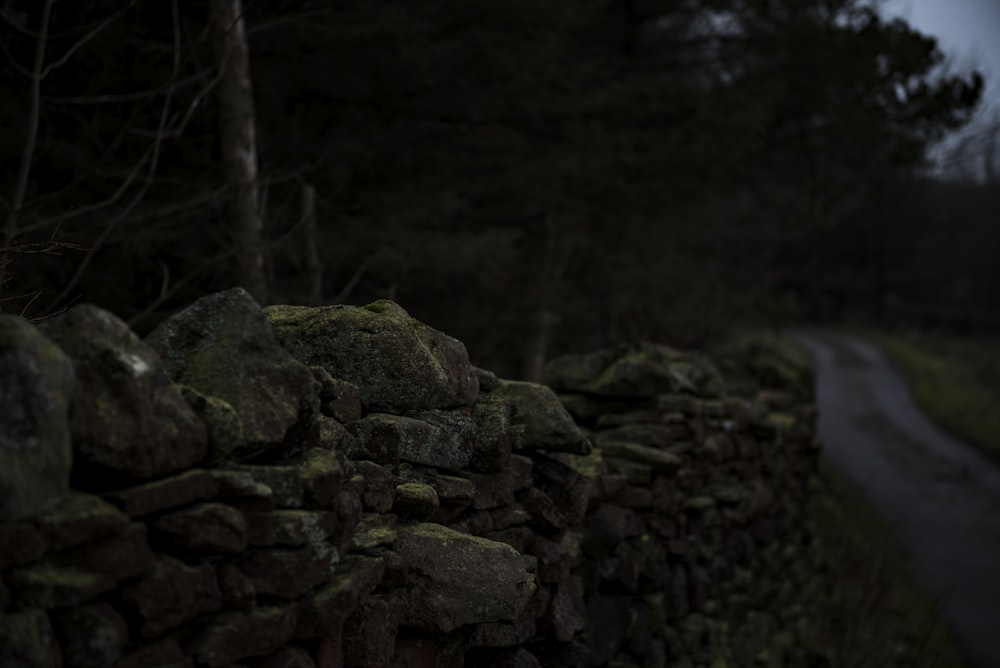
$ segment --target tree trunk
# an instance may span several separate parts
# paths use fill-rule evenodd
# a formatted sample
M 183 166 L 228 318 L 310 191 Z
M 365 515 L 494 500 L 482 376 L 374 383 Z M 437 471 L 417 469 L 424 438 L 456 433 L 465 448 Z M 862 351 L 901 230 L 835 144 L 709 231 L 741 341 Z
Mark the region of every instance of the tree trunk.
M 218 92 L 220 135 L 220 145 L 223 161 L 224 176 L 229 187 L 226 212 L 231 242 L 236 254 L 236 282 L 241 285 L 262 305 L 266 300 L 266 282 L 264 272 L 264 249 L 261 214 L 258 205 L 258 166 L 255 130 L 255 111 L 249 59 L 249 51 L 243 17 L 242 0 L 211 0 L 211 8 L 221 73 Z

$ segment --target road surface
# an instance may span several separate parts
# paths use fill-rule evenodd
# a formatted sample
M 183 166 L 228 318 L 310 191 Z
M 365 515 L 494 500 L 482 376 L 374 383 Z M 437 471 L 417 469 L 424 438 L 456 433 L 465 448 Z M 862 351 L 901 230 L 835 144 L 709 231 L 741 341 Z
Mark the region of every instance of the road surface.
M 817 370 L 818 430 L 829 459 L 853 481 L 897 532 L 928 592 L 943 605 L 944 612 L 975 668 L 1000 668 L 1000 468 L 971 447 L 932 424 L 914 405 L 904 382 L 877 348 L 856 339 L 827 331 L 801 329 L 789 334 L 810 352 Z

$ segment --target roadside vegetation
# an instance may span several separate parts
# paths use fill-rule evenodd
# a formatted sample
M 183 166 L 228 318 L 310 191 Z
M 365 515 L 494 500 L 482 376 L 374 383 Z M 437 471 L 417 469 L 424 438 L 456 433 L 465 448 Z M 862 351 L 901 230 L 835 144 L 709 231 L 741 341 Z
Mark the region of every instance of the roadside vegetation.
M 865 668 L 892 666 L 911 668 L 960 668 L 968 665 L 949 626 L 941 615 L 940 606 L 921 589 L 907 559 L 894 534 L 856 488 L 827 462 L 822 470 L 828 492 L 813 503 L 812 516 L 819 545 L 817 551 L 825 590 L 812 614 L 824 620 L 828 637 L 836 639 L 830 665 L 844 668 Z
M 880 347 L 903 375 L 918 406 L 938 424 L 996 459 L 1000 460 L 1000 381 L 1000 340 L 961 338 L 947 335 L 906 332 L 893 333 L 881 330 L 863 330 L 858 333 Z

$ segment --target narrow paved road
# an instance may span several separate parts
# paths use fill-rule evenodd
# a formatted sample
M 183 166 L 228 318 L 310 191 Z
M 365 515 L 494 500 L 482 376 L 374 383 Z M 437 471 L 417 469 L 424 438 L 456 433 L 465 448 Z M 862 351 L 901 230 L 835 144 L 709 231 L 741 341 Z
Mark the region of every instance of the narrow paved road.
M 877 348 L 856 339 L 823 330 L 796 330 L 789 335 L 807 348 L 816 364 L 820 435 L 830 460 L 864 491 L 870 501 L 897 531 L 929 593 L 943 605 L 944 612 L 976 668 L 1000 668 L 1000 469 L 976 450 L 933 425 L 915 406 L 903 381 Z

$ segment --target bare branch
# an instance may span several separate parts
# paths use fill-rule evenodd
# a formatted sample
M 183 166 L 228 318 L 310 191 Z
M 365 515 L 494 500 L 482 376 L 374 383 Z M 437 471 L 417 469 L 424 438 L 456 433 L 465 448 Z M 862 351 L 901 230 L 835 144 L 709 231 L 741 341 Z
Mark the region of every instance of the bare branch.
M 160 115 L 159 125 L 160 133 L 155 139 L 148 153 L 150 157 L 145 181 L 140 189 L 125 206 L 123 210 L 117 213 L 107 224 L 95 242 L 94 248 L 87 252 L 74 274 L 56 297 L 50 303 L 50 308 L 54 308 L 68 296 L 85 272 L 96 253 L 103 245 L 122 219 L 141 201 L 151 184 L 158 162 L 169 114 L 173 91 L 173 85 L 166 90 L 164 105 Z M 180 47 L 178 35 L 180 30 L 177 0 L 171 0 L 173 27 L 175 35 L 175 45 L 178 51 L 174 58 L 174 70 L 172 80 L 176 80 L 180 65 L 179 51 Z
M 42 78 L 47 77 L 51 72 L 65 64 L 76 52 L 122 15 L 130 8 L 134 5 L 134 0 L 117 12 L 104 19 L 93 29 L 72 45 L 60 59 L 46 66 L 41 75 Z
M 3 247 L 10 247 L 17 233 L 17 228 L 27 189 L 28 181 L 34 156 L 40 120 L 40 88 L 46 48 L 49 22 L 53 0 L 45 0 L 42 13 L 39 37 L 37 41 L 33 70 L 31 74 L 31 85 L 29 99 L 29 116 L 24 148 L 4 232 Z M 0 264 L 0 289 L 4 286 L 8 260 L 5 252 L 4 262 Z
M 7 61 L 12 65 L 14 69 L 27 78 L 32 78 L 32 72 L 25 68 L 16 61 L 8 50 L 3 40 L 0 40 L 0 51 L 2 51 Z
M 156 88 L 130 93 L 111 94 L 88 96 L 69 96 L 65 97 L 49 96 L 44 96 L 43 100 L 48 103 L 62 105 L 95 105 L 150 100 L 161 94 L 172 85 L 177 89 L 203 79 L 208 75 L 204 72 L 200 72 L 175 82 L 168 81 Z

